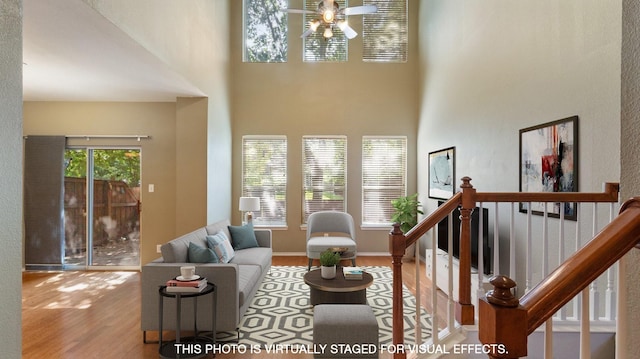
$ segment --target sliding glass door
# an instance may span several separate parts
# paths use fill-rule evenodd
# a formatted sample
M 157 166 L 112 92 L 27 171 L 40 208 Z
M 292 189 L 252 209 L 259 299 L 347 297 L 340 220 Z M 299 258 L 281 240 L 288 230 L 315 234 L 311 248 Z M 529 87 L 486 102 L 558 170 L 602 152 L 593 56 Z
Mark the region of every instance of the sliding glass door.
M 140 168 L 141 152 L 139 148 L 68 148 L 65 152 L 64 206 L 65 246 L 65 268 L 90 267 L 96 268 L 101 267 L 138 268 L 140 264 L 139 248 L 140 240 Z

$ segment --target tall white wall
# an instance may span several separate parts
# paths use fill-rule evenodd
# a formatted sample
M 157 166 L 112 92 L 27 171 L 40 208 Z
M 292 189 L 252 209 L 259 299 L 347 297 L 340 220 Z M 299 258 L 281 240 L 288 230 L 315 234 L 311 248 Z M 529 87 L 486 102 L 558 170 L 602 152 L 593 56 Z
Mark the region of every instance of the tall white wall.
M 601 191 L 603 182 L 616 182 L 620 180 L 620 91 L 621 1 L 545 0 L 504 1 L 422 0 L 420 4 L 420 111 L 418 138 L 418 183 L 421 199 L 429 213 L 437 203 L 427 198 L 428 152 L 451 146 L 456 146 L 456 177 L 469 176 L 475 188 L 481 191 L 519 191 L 519 130 L 574 115 L 579 115 L 579 191 Z M 517 214 L 518 228 L 524 228 L 524 215 Z M 524 261 L 519 261 L 518 273 L 524 273 Z M 523 258 L 524 248 L 516 245 L 518 255 Z M 536 267 L 534 277 L 541 277 L 540 269 Z M 501 242 L 502 254 L 509 248 Z M 520 274 L 516 279 L 521 283 L 524 279 Z
M 185 206 L 206 199 L 207 215 L 207 223 L 231 217 L 231 176 L 220 176 L 221 173 L 231 174 L 231 122 L 229 91 L 229 0 L 190 0 L 187 7 L 183 1 L 123 0 L 83 0 L 112 22 L 148 50 L 204 92 L 207 96 L 207 108 L 206 129 L 207 143 L 203 150 L 196 153 L 178 153 L 178 161 L 187 167 L 192 164 L 187 172 L 206 179 L 206 187 L 197 190 L 202 194 L 198 197 L 178 193 L 178 203 L 183 202 Z M 206 164 L 192 160 L 206 155 Z M 191 147 L 192 143 L 181 143 L 178 138 L 178 147 Z M 191 185 L 185 175 L 185 182 L 178 187 L 185 188 Z
M 5 0 L 0 3 L 0 74 L 2 74 L 2 86 L 0 86 L 0 142 L 2 146 L 0 153 L 0 172 L 4 173 L 0 188 L 0 229 L 0 247 L 0 263 L 2 263 L 3 281 L 3 292 L 0 296 L 0 346 L 3 358 L 21 358 L 21 325 L 22 231 L 22 0 Z
M 621 195 L 624 200 L 633 196 L 640 196 L 640 183 L 638 179 L 640 175 L 640 147 L 637 142 L 640 137 L 640 5 L 637 0 L 623 0 L 622 51 L 622 120 L 621 143 Z M 633 340 L 640 322 L 640 279 L 640 268 L 637 264 L 640 260 L 640 250 L 636 249 L 626 256 L 625 267 L 627 285 L 620 294 L 626 296 L 626 311 L 623 315 L 626 319 L 624 331 L 628 336 L 622 352 L 628 358 L 640 358 L 640 342 Z

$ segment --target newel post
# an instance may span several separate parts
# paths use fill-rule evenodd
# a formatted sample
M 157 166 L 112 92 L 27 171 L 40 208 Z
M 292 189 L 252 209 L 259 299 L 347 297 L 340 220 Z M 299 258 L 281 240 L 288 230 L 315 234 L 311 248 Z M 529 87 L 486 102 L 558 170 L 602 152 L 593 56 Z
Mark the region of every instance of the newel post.
M 511 293 L 516 284 L 513 280 L 505 276 L 495 276 L 489 281 L 495 288 L 486 294 L 486 297 L 479 300 L 479 340 L 489 352 L 489 358 L 500 359 L 513 359 L 527 356 L 527 338 L 528 334 L 527 311 L 519 304 L 519 300 Z
M 393 229 L 389 234 L 389 251 L 392 257 L 393 280 L 392 309 L 392 341 L 395 347 L 399 347 L 403 346 L 404 342 L 403 285 L 402 272 L 402 257 L 404 256 L 406 248 L 406 240 L 405 236 L 401 230 L 399 223 L 394 223 Z M 406 358 L 406 353 L 394 352 L 394 359 L 402 359 Z
M 471 301 L 471 215 L 476 205 L 475 197 L 476 191 L 470 183 L 471 177 L 463 177 L 461 186 L 462 194 L 460 212 L 460 247 L 459 266 L 459 284 L 458 288 L 459 292 L 458 301 L 456 304 L 456 320 L 463 325 L 470 325 L 474 324 L 474 307 Z

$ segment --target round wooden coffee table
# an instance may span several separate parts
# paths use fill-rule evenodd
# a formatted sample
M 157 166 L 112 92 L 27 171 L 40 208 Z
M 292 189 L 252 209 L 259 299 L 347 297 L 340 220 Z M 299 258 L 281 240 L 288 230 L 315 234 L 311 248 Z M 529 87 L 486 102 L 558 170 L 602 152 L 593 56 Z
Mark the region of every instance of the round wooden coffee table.
M 320 269 L 308 271 L 304 276 L 304 281 L 310 288 L 310 300 L 312 305 L 323 304 L 367 304 L 366 299 L 366 289 L 373 283 L 373 277 L 368 272 L 363 272 L 363 278 L 360 280 L 346 280 L 343 275 L 342 268 L 338 267 L 336 271 L 336 277 L 333 279 L 322 279 Z

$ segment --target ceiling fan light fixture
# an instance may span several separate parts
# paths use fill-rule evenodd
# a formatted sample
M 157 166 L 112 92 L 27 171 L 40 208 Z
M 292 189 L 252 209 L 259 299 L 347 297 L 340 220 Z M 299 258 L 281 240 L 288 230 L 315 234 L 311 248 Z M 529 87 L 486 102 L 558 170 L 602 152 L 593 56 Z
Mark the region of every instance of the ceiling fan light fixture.
M 345 17 L 349 15 L 363 15 L 377 12 L 377 6 L 373 5 L 367 5 L 348 7 L 341 9 L 336 0 L 320 0 L 317 5 L 317 10 L 315 11 L 304 9 L 287 9 L 288 13 L 316 14 L 316 19 L 309 22 L 309 28 L 302 33 L 301 38 L 305 38 L 317 31 L 320 25 L 324 25 L 323 37 L 327 40 L 333 37 L 333 26 L 337 26 L 348 40 L 355 38 L 358 34 L 354 29 L 350 27 Z
M 332 30 L 330 26 L 327 26 L 324 31 L 323 35 L 325 39 L 328 39 L 332 37 L 333 35 L 333 34 Z
M 332 23 L 335 19 L 335 15 L 334 11 L 330 9 L 326 9 L 323 13 L 323 18 L 324 22 L 328 23 Z
M 314 33 L 317 30 L 320 25 L 320 21 L 316 19 L 317 20 L 310 21 L 309 26 L 310 24 L 310 28 Z

